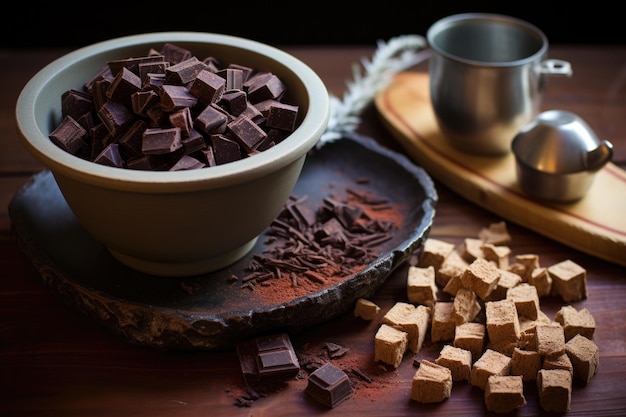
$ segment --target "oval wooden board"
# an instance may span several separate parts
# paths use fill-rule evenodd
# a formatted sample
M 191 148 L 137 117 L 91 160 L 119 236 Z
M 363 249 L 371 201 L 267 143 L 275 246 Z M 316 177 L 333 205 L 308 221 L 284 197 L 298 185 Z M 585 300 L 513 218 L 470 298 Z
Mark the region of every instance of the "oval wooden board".
M 597 173 L 592 186 L 584 198 L 574 203 L 558 204 L 539 202 L 529 197 L 518 187 L 515 170 L 515 159 L 513 153 L 500 157 L 485 157 L 468 155 L 451 147 L 440 132 L 430 103 L 428 73 L 407 71 L 397 74 L 389 85 L 379 93 L 375 101 L 376 107 L 386 125 L 408 154 L 432 176 L 465 198 L 506 219 L 574 248 L 602 259 L 626 266 L 626 172 L 613 163 L 609 163 Z

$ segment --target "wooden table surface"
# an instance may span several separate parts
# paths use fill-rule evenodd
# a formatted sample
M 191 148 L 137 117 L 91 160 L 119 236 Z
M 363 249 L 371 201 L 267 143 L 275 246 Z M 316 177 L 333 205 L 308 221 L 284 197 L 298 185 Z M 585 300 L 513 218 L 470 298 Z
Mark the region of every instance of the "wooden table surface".
M 329 412 L 304 397 L 304 377 L 267 390 L 262 397 L 250 402 L 248 407 L 234 405 L 244 389 L 236 352 L 165 352 L 134 346 L 66 305 L 44 287 L 38 272 L 16 245 L 7 208 L 13 196 L 42 166 L 26 153 L 19 142 L 14 121 L 14 106 L 21 88 L 36 71 L 68 50 L 0 50 L 0 353 L 0 416 L 271 416 L 320 415 Z M 513 254 L 538 253 L 541 264 L 546 266 L 569 258 L 587 269 L 588 298 L 571 305 L 589 309 L 597 323 L 595 341 L 601 350 L 598 373 L 587 386 L 575 385 L 569 415 L 602 416 L 626 415 L 626 399 L 622 391 L 626 368 L 626 269 L 562 245 L 515 224 L 507 223 Z M 571 110 L 587 121 L 600 137 L 614 144 L 614 162 L 626 170 L 626 46 L 552 45 L 550 56 L 571 61 L 575 75 L 570 79 L 550 78 L 542 107 Z M 466 383 L 455 384 L 450 398 L 442 404 L 424 405 L 409 400 L 415 358 L 435 359 L 439 346 L 428 342 L 416 356 L 407 353 L 399 369 L 376 373 L 371 383 L 355 380 L 355 394 L 328 415 L 414 416 L 422 412 L 443 416 L 487 415 L 481 390 Z M 324 344 L 330 342 L 350 349 L 344 358 L 337 360 L 337 365 L 373 369 L 373 338 L 379 322 L 363 322 L 348 314 L 291 337 L 298 353 L 324 358 Z M 502 220 L 484 208 L 468 202 L 435 181 L 439 197 L 435 220 L 429 236 L 457 244 L 465 237 L 475 237 L 481 228 Z M 333 94 L 341 97 L 352 74 L 352 65 L 372 56 L 373 47 L 285 47 L 317 71 Z M 385 311 L 398 301 L 406 301 L 406 277 L 408 265 L 400 266 L 372 299 Z M 394 150 L 402 151 L 382 125 L 374 108 L 367 108 L 359 132 L 376 139 Z M 541 414 L 535 387 L 531 384 L 524 389 L 528 404 L 516 413 L 521 416 Z M 549 298 L 540 305 L 551 317 L 565 302 Z M 425 63 L 413 70 L 426 71 Z

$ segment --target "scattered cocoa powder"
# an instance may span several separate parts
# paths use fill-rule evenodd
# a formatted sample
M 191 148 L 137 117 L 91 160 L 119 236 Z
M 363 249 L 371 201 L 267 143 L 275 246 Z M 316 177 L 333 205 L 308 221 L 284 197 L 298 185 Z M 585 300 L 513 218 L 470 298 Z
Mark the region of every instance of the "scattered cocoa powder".
M 281 212 L 266 231 L 266 248 L 262 253 L 256 254 L 246 267 L 246 274 L 237 280 L 241 289 L 254 291 L 256 297 L 273 299 L 280 296 L 280 302 L 316 292 L 342 281 L 362 270 L 384 252 L 381 246 L 393 238 L 393 233 L 403 222 L 399 207 L 390 204 L 386 198 L 375 195 L 368 189 L 346 188 L 344 197 L 339 198 L 335 195 L 327 195 L 319 207 L 313 208 L 307 202 L 307 196 L 291 196 Z M 361 179 L 358 184 L 367 184 L 367 180 Z

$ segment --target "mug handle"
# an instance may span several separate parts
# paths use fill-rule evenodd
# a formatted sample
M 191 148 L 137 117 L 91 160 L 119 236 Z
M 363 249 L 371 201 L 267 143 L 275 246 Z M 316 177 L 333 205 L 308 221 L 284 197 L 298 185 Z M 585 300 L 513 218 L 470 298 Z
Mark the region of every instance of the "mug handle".
M 573 73 L 571 65 L 568 61 L 561 60 L 555 59 L 548 59 L 541 62 L 540 73 L 548 75 L 567 76 L 571 76 Z

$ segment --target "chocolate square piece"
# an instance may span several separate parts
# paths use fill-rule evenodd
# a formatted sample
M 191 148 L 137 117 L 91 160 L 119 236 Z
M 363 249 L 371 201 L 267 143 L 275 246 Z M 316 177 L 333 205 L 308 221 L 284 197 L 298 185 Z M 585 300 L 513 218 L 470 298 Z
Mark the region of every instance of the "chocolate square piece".
M 294 378 L 298 375 L 300 368 L 299 363 L 288 335 L 284 333 L 281 333 L 276 335 L 264 336 L 242 342 L 237 345 L 237 349 L 243 374 L 248 382 L 279 382 L 288 380 Z
M 330 363 L 326 363 L 315 371 L 309 375 L 308 382 L 305 392 L 320 403 L 330 408 L 333 408 L 351 396 L 353 391 L 347 374 L 337 367 Z

